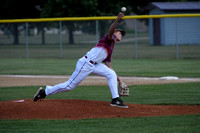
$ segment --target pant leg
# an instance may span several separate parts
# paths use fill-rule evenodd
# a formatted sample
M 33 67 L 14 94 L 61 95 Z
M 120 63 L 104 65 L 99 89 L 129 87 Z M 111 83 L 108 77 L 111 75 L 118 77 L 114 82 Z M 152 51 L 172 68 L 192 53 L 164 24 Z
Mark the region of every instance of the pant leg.
M 70 78 L 67 82 L 62 83 L 52 86 L 46 86 L 46 90 L 45 91 L 47 96 L 50 95 L 56 94 L 57 93 L 69 91 L 73 89 L 82 81 L 92 72 L 93 66 L 90 65 L 90 64 L 83 60 L 79 60 L 77 63 L 75 71 L 73 73 Z
M 112 96 L 112 98 L 116 98 L 119 97 L 118 92 L 117 80 L 117 76 L 114 70 L 113 70 L 109 68 L 104 64 L 102 63 L 97 63 L 99 64 L 95 65 L 95 67 L 93 71 L 93 73 L 107 78 L 108 83 Z

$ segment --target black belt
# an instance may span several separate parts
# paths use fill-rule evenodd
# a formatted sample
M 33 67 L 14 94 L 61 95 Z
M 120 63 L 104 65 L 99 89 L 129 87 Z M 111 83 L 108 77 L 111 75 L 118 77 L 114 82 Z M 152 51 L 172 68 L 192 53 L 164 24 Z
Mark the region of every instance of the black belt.
M 93 60 L 88 61 L 92 64 L 94 64 L 94 65 L 98 63 L 91 61 Z M 89 57 L 85 56 L 86 59 Z

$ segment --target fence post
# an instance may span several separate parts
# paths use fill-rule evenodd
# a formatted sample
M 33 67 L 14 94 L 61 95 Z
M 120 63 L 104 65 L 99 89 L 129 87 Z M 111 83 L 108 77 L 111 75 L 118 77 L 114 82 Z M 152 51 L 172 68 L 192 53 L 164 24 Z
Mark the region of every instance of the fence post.
M 28 22 L 26 22 L 25 25 L 26 29 L 25 27 L 25 31 L 26 45 L 26 58 L 29 58 L 29 46 L 28 33 Z
M 177 22 L 178 24 L 177 20 L 178 18 L 177 17 L 175 18 L 176 22 L 176 59 L 179 59 L 179 53 L 178 40 L 178 31 L 177 33 L 178 27 L 178 26 Z
M 98 20 L 96 20 L 96 41 L 97 43 L 99 39 L 97 38 L 99 38 L 99 34 L 97 33 L 99 33 L 98 28 Z
M 63 50 L 62 37 L 62 21 L 59 21 L 59 29 L 60 43 L 60 58 L 64 57 L 63 56 Z
M 138 46 L 137 37 L 137 19 L 134 19 L 135 23 L 134 21 L 134 25 L 135 29 L 134 27 L 135 31 L 135 40 L 134 38 L 135 42 L 135 59 L 138 59 L 138 49 L 137 44 Z

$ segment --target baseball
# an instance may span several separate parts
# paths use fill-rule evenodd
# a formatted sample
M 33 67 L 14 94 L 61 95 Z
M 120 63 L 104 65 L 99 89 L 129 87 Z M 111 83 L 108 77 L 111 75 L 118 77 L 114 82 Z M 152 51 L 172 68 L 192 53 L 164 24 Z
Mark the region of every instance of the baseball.
M 126 7 L 122 7 L 121 10 L 122 12 L 126 12 Z

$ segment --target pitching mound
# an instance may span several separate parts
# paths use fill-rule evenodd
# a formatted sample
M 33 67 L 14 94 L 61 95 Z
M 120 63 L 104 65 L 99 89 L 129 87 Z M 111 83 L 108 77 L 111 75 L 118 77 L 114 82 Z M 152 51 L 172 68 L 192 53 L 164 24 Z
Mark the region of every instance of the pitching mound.
M 155 116 L 178 115 L 196 114 L 200 114 L 200 106 L 189 106 L 159 105 L 148 105 L 130 104 L 126 104 L 130 107 L 127 109 L 115 107 L 110 107 L 110 102 L 97 101 L 81 100 L 73 100 L 67 99 L 69 100 L 63 99 L 65 100 L 59 99 L 46 99 L 42 101 L 37 102 L 33 102 L 32 99 L 24 99 L 22 100 L 16 100 L 0 102 L 0 119 L 80 119 L 103 118 L 107 118 L 128 117 L 132 117 Z

